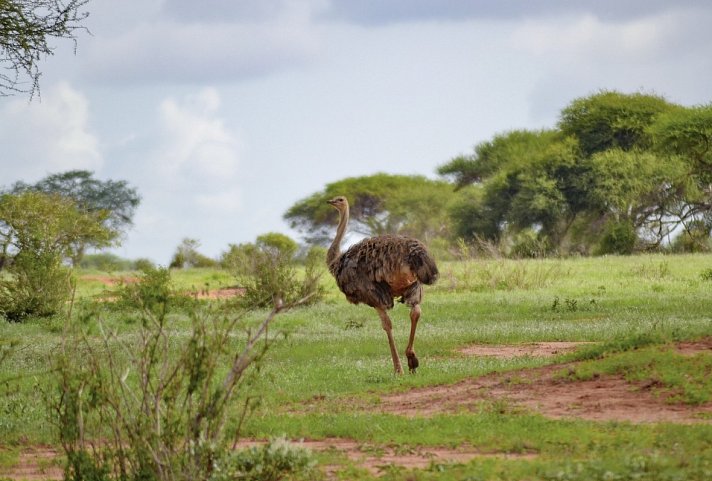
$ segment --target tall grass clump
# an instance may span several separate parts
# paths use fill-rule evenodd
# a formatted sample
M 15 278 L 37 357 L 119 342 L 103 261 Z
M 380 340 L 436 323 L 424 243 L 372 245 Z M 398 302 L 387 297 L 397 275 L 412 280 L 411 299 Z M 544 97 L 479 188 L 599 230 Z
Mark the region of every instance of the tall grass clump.
M 52 367 L 56 375 L 55 392 L 48 398 L 66 457 L 65 480 L 208 480 L 234 445 L 240 434 L 242 423 L 250 408 L 251 373 L 269 345 L 266 335 L 268 324 L 284 308 L 279 304 L 259 323 L 247 323 L 244 312 L 230 315 L 199 303 L 187 304 L 173 301 L 177 295 L 170 287 L 170 276 L 165 268 L 146 271 L 138 283 L 126 286 L 121 299 L 134 301 L 137 328 L 130 335 L 118 333 L 104 319 L 80 319 L 68 323 Z M 186 317 L 191 322 L 188 332 L 179 333 L 173 326 L 177 319 Z M 237 408 L 236 418 L 230 418 Z M 179 313 L 174 306 L 182 306 Z
M 495 259 L 484 259 L 472 258 L 455 263 L 448 263 L 444 269 L 441 286 L 449 291 L 468 291 L 513 290 L 518 289 L 527 290 L 547 287 L 555 280 L 562 275 L 562 264 L 554 260 L 533 259 L 529 260 Z

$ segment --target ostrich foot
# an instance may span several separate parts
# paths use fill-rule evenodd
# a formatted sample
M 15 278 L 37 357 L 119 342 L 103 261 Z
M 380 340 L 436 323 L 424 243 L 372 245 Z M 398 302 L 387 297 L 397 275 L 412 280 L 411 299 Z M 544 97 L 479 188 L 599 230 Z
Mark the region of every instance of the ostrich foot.
M 417 367 L 419 366 L 419 362 L 415 354 L 416 353 L 406 353 L 407 358 L 408 362 L 409 370 L 411 374 L 415 374 L 416 372 Z

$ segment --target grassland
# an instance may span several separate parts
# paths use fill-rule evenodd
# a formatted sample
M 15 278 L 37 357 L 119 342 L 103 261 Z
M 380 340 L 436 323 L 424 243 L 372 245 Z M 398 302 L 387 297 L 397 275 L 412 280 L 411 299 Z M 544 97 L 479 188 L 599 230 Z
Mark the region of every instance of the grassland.
M 712 389 L 712 355 L 682 356 L 671 348 L 677 342 L 712 337 L 712 255 L 662 256 L 645 256 L 531 260 L 477 260 L 441 265 L 441 280 L 426 292 L 416 345 L 421 365 L 416 375 L 393 376 L 386 339 L 373 309 L 347 304 L 328 278 L 323 279 L 328 292 L 325 301 L 279 315 L 270 330 L 271 346 L 249 393 L 260 400 L 245 426 L 244 434 L 257 440 L 281 435 L 293 439 L 349 439 L 361 444 L 363 450 L 403 452 L 461 446 L 482 454 L 460 462 L 431 462 L 426 468 L 414 470 L 384 461 L 382 469 L 368 470 L 336 449 L 315 454 L 329 469 L 329 477 L 340 479 L 370 479 L 378 474 L 385 479 L 464 480 L 712 479 L 712 423 L 702 415 L 692 423 L 604 421 L 570 418 L 554 419 L 528 409 L 511 409 L 500 401 L 482 402 L 476 410 L 446 411 L 430 416 L 404 416 L 378 409 L 383 395 L 448 384 L 496 373 L 519 372 L 552 363 L 571 363 L 561 382 L 574 382 L 600 376 L 623 376 L 634 390 L 636 383 L 652 382 L 665 401 L 686 406 L 708 406 Z M 58 443 L 41 398 L 44 392 L 51 394 L 49 359 L 61 336 L 63 318 L 0 325 L 0 342 L 5 346 L 17 344 L 0 365 L 0 464 L 17 462 L 13 453 L 29 446 Z M 555 358 L 464 356 L 457 349 L 472 344 L 518 344 L 538 341 L 586 341 L 594 343 Z M 174 280 L 179 290 L 215 289 L 234 282 L 223 272 L 195 270 L 175 273 Z M 105 273 L 78 273 L 77 305 L 101 295 L 108 288 L 97 278 Z M 393 310 L 394 332 L 400 351 L 404 349 L 409 327 L 407 309 L 399 305 Z M 129 335 L 134 326 L 121 316 L 107 315 L 106 321 Z M 175 331 L 188 330 L 188 319 L 175 318 Z M 265 312 L 253 312 L 254 319 L 264 318 Z

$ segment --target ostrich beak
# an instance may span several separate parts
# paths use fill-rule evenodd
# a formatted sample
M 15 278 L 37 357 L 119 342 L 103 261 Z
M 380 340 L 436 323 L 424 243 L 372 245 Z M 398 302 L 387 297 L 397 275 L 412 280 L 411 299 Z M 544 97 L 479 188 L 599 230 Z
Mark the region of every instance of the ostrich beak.
M 332 200 L 327 200 L 327 203 L 333 206 L 336 204 L 336 200 L 334 199 L 330 199 Z

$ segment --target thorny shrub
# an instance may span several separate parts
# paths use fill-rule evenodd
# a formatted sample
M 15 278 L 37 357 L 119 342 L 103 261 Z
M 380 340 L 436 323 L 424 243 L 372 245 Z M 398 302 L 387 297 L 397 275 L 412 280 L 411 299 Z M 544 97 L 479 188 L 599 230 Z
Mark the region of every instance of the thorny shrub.
M 239 436 L 243 420 L 251 408 L 250 383 L 252 368 L 265 352 L 269 344 L 266 334 L 269 323 L 283 308 L 280 302 L 259 325 L 247 326 L 244 315 L 226 316 L 224 312 L 198 303 L 183 306 L 180 314 L 189 317 L 190 327 L 187 333 L 175 330 L 173 309 L 175 295 L 169 287 L 170 277 L 166 269 L 147 272 L 137 284 L 126 286 L 121 298 L 134 300 L 139 320 L 136 333 L 118 333 L 104 319 L 69 320 L 53 366 L 56 377 L 56 392 L 48 398 L 66 456 L 65 480 L 207 480 Z M 228 414 L 233 414 L 239 404 L 237 421 L 228 425 Z M 97 326 L 92 332 L 86 328 L 92 322 Z M 241 329 L 245 331 L 242 337 L 237 335 Z

